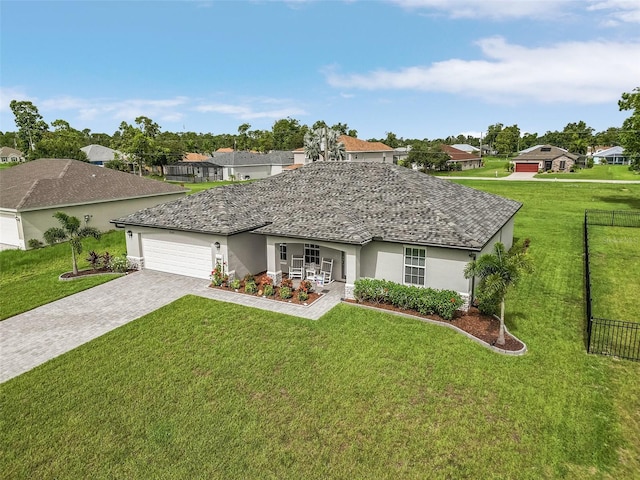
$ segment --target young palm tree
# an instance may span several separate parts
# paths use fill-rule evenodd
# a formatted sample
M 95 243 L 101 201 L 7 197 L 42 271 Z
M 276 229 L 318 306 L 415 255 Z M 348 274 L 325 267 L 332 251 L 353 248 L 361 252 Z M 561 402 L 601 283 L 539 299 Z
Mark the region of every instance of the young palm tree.
M 53 227 L 44 232 L 44 238 L 47 243 L 51 245 L 57 243 L 68 240 L 72 251 L 72 257 L 73 271 L 74 275 L 78 275 L 77 257 L 83 250 L 81 239 L 89 237 L 100 238 L 100 231 L 92 227 L 87 226 L 83 227 L 80 226 L 80 220 L 76 217 L 67 215 L 63 212 L 59 211 L 54 216 L 60 223 L 62 227 Z
M 478 295 L 481 300 L 481 309 L 483 302 L 490 303 L 484 307 L 489 310 L 493 304 L 500 303 L 500 325 L 498 338 L 496 342 L 499 345 L 505 345 L 504 326 L 505 297 L 509 288 L 518 282 L 523 272 L 532 272 L 532 265 L 530 259 L 526 255 L 525 248 L 521 245 L 515 245 L 508 253 L 502 243 L 498 242 L 494 246 L 494 252 L 490 254 L 483 254 L 477 259 L 470 262 L 466 267 L 464 271 L 465 278 L 478 277 L 480 280 L 478 286 Z

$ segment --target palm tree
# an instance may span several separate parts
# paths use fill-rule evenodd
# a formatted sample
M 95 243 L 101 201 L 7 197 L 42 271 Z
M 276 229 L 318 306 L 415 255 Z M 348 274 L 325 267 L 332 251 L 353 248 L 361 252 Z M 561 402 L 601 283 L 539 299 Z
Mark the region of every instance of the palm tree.
M 308 131 L 304 137 L 304 147 L 306 156 L 313 161 L 318 161 L 321 155 L 325 161 L 330 160 L 344 160 L 346 157 L 345 147 L 343 143 L 339 141 L 339 132 L 325 127 L 321 127 Z
M 59 211 L 54 216 L 60 223 L 62 227 L 53 227 L 44 232 L 44 238 L 47 243 L 51 245 L 68 240 L 71 247 L 72 253 L 73 274 L 78 275 L 77 257 L 83 250 L 81 239 L 89 237 L 100 238 L 101 232 L 95 228 L 86 226 L 81 228 L 80 221 L 77 217 L 67 215 L 63 212 Z
M 500 307 L 500 325 L 498 338 L 496 342 L 499 345 L 505 345 L 504 326 L 505 296 L 509 288 L 518 282 L 523 272 L 532 272 L 532 264 L 526 253 L 526 246 L 519 244 L 514 245 L 508 253 L 504 245 L 499 242 L 494 245 L 494 252 L 490 254 L 483 254 L 477 259 L 470 262 L 466 267 L 464 271 L 465 278 L 477 277 L 481 280 L 478 285 L 478 296 L 480 300 L 480 309 L 486 311 L 495 310 L 499 301 Z

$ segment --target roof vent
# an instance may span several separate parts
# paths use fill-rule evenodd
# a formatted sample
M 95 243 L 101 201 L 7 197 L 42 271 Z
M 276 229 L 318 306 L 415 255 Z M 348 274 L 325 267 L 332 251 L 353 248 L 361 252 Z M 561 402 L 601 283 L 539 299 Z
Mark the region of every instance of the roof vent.
M 549 152 L 551 151 L 551 147 L 542 147 L 541 150 L 543 152 Z

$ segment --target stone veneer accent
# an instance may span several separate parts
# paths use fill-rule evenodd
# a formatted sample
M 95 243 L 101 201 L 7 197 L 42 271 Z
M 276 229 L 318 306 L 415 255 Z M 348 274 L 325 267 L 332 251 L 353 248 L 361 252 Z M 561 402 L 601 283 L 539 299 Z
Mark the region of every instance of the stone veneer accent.
M 228 277 L 228 281 L 230 282 L 234 280 L 236 276 L 235 270 L 234 270 L 227 272 Z
M 352 284 L 345 283 L 345 299 L 351 299 L 351 300 L 355 299 L 354 294 L 354 290 L 355 286 Z
M 273 272 L 267 271 L 267 276 L 271 278 L 274 286 L 278 286 L 281 284 L 282 280 L 282 271 Z
M 463 304 L 460 308 L 460 310 L 467 311 L 468 311 L 471 305 L 470 302 L 470 295 L 465 293 L 460 293 L 459 291 L 460 296 L 461 296 L 464 303 Z
M 137 270 L 142 270 L 144 267 L 144 259 L 143 257 L 131 256 L 127 255 L 127 259 L 131 266 L 133 268 Z

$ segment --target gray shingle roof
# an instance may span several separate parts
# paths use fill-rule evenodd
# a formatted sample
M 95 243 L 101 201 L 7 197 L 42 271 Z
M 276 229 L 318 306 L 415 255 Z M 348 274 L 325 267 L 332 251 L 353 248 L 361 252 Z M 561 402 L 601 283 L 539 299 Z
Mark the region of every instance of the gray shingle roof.
M 210 189 L 188 197 L 143 210 L 117 220 L 120 224 L 146 226 L 227 235 L 244 231 L 312 240 L 362 244 L 375 240 L 480 250 L 492 237 L 521 207 L 520 203 L 396 165 L 349 162 L 316 162 L 297 169 L 247 184 L 236 184 Z
M 293 152 L 289 151 L 272 151 L 268 153 L 257 153 L 245 151 L 237 151 L 233 152 L 214 153 L 212 162 L 222 166 L 241 166 L 264 165 L 289 165 L 293 164 Z
M 551 160 L 563 156 L 576 160 L 578 156 L 568 152 L 568 151 L 561 148 L 549 145 L 540 145 L 535 148 L 522 153 L 513 159 L 513 161 L 534 161 Z
M 75 160 L 63 159 L 40 159 L 0 170 L 0 208 L 15 209 L 21 211 L 59 206 L 171 194 L 187 191 L 183 188 L 175 185 L 153 180 Z

